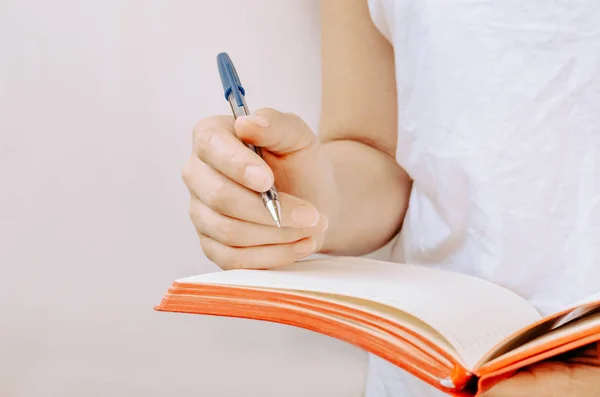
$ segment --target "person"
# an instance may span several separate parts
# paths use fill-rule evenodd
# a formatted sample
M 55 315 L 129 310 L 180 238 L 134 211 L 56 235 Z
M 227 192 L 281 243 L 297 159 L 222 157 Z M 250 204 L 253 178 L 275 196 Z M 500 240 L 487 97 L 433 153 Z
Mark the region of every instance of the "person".
M 213 116 L 196 124 L 193 152 L 182 174 L 191 194 L 190 214 L 206 256 L 222 268 L 272 268 L 293 262 L 315 253 L 335 255 L 365 255 L 390 243 L 393 261 L 441 267 L 483 278 L 511 289 L 530 301 L 544 315 L 600 289 L 600 39 L 600 7 L 589 1 L 560 2 L 507 0 L 470 1 L 364 0 L 330 0 L 322 2 L 322 115 L 317 136 L 298 115 L 272 109 L 260 109 L 247 117 Z M 599 396 L 600 374 L 596 345 L 590 345 L 583 361 L 568 359 L 537 363 L 490 388 L 485 397 L 532 396 Z M 439 392 L 381 359 L 370 356 L 365 397 L 439 396 Z M 257 192 L 266 191 L 274 181 L 280 193 L 283 229 L 274 226 Z M 238 138 L 265 149 L 265 162 L 241 144 Z

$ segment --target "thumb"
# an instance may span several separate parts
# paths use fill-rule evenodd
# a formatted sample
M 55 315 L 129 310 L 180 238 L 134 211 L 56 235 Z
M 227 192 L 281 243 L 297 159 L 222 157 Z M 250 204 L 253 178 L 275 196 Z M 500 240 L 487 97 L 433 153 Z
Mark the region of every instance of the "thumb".
M 268 108 L 264 108 L 258 110 L 251 115 L 239 117 L 235 122 L 235 129 L 237 136 L 245 142 L 260 147 L 262 147 L 275 154 L 282 155 L 293 153 L 307 148 L 316 146 L 317 140 L 315 135 L 310 128 L 299 116 L 289 113 L 284 113 Z

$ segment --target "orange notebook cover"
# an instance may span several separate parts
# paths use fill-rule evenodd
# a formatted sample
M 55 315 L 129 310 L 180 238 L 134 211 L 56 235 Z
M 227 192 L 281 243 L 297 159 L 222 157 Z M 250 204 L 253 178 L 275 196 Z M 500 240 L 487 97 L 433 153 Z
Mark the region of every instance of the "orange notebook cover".
M 312 330 L 350 343 L 385 359 L 435 387 L 451 395 L 462 397 L 479 395 L 491 385 L 523 367 L 600 340 L 600 292 L 574 303 L 552 315 L 543 317 L 528 302 L 509 290 L 481 279 L 439 269 L 385 262 L 361 258 L 339 257 L 307 260 L 274 270 L 228 270 L 175 280 L 155 310 L 161 311 L 236 317 L 281 323 Z

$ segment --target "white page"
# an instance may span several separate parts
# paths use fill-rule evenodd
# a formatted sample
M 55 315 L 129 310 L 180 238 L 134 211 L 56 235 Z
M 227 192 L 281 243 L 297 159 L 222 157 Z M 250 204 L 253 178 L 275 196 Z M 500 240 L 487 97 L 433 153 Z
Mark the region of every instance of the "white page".
M 489 364 L 501 359 L 503 359 L 517 355 L 525 351 L 534 350 L 551 342 L 562 338 L 569 335 L 600 327 L 600 312 L 598 312 L 582 318 L 560 328 L 554 330 L 537 338 L 536 339 L 493 360 Z
M 350 308 L 371 313 L 383 319 L 395 322 L 424 337 L 449 353 L 457 362 L 462 362 L 463 360 L 454 349 L 452 345 L 439 332 L 417 318 L 390 306 L 376 303 L 369 300 L 360 299 L 341 295 L 315 292 L 303 292 L 308 296 L 344 306 Z M 417 338 L 409 333 L 404 332 L 402 337 L 416 344 L 433 356 L 441 360 L 445 360 L 439 353 L 426 346 Z M 278 291 L 276 289 L 268 291 Z
M 506 353 L 526 344 L 533 340 L 536 340 L 543 335 L 547 334 L 558 328 L 567 326 L 569 324 L 589 315 L 591 313 L 597 311 L 600 306 L 600 291 L 572 304 L 569 304 L 566 308 L 557 312 L 556 314 L 545 317 L 544 321 L 534 327 L 526 332 L 513 335 L 510 339 L 506 341 L 494 351 L 491 351 L 484 356 L 482 362 L 488 362 L 506 354 Z M 562 310 L 566 310 L 565 314 Z M 564 313 L 559 315 L 558 313 Z
M 357 258 L 339 257 L 306 261 L 275 270 L 237 270 L 212 273 L 180 279 L 178 282 L 232 285 L 333 293 L 368 300 L 398 308 L 420 319 L 444 335 L 463 358 L 467 366 L 471 367 L 490 349 L 504 338 L 541 318 L 535 309 L 525 300 L 512 292 L 488 282 L 464 275 L 437 269 Z
M 574 306 L 578 306 L 590 303 L 596 302 L 600 303 L 600 291 L 598 291 L 578 301 L 574 304 Z

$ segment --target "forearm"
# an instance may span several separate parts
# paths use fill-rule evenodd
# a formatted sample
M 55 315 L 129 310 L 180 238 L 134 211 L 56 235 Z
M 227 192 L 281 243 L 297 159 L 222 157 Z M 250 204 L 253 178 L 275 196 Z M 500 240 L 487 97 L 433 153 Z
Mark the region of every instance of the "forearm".
M 329 226 L 322 252 L 339 255 L 363 255 L 384 246 L 400 229 L 406 209 L 411 185 L 407 175 L 394 160 L 398 138 L 397 115 L 398 109 L 394 51 L 390 44 L 374 25 L 370 16 L 367 2 L 363 0 L 332 0 L 321 2 L 322 40 L 322 83 L 321 120 L 319 126 L 319 135 L 323 143 L 323 151 L 329 163 L 333 165 L 336 205 L 334 209 L 328 208 Z
M 375 148 L 354 140 L 335 140 L 322 144 L 322 153 L 332 165 L 334 185 L 334 195 L 329 213 L 329 226 L 325 243 L 321 252 L 336 255 L 362 255 L 373 251 L 388 243 L 400 229 L 407 206 L 411 185 L 410 178 L 391 156 Z

